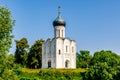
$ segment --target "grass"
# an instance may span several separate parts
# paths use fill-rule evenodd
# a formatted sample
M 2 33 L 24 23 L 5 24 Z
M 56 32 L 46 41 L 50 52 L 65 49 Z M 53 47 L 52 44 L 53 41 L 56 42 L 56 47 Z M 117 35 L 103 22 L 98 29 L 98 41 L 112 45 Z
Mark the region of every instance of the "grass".
M 22 68 L 22 72 L 33 73 L 39 73 L 41 71 L 50 71 L 57 72 L 55 71 L 66 72 L 77 72 L 75 73 L 80 72 L 86 72 L 87 70 L 82 68 L 74 69 L 34 69 Z
M 84 73 L 88 70 L 86 69 L 81 68 L 77 69 L 34 69 L 22 68 L 22 70 L 21 75 L 20 73 L 18 77 L 19 79 L 20 80 L 83 80 L 83 77 Z

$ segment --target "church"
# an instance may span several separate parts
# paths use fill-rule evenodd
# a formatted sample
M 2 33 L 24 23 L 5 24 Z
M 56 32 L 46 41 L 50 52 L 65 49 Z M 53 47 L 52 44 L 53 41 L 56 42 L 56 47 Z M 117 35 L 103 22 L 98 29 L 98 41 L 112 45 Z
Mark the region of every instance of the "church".
M 57 18 L 53 21 L 54 34 L 54 38 L 48 39 L 44 42 L 43 41 L 42 48 L 42 68 L 76 68 L 76 44 L 75 40 L 71 40 L 71 39 L 65 37 L 65 33 L 66 23 L 62 17 L 61 18 L 60 11 L 60 7 L 58 7 L 58 14 Z

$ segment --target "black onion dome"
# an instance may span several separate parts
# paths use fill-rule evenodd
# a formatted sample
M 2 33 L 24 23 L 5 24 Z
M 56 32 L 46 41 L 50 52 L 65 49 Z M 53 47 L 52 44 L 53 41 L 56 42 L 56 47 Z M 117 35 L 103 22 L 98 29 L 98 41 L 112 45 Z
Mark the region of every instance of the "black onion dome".
M 53 26 L 66 26 L 66 22 L 59 16 L 53 21 Z

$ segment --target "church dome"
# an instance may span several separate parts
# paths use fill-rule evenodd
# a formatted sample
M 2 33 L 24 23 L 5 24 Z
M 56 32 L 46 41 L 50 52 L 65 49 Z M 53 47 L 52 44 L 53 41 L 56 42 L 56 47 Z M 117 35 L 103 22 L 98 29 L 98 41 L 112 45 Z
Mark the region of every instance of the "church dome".
M 66 26 L 66 22 L 59 16 L 53 21 L 53 26 Z
M 64 21 L 65 20 L 61 18 L 60 13 L 60 6 L 58 6 L 58 16 L 53 22 L 53 24 L 54 28 L 56 26 L 64 26 L 65 27 L 66 26 L 66 22 Z

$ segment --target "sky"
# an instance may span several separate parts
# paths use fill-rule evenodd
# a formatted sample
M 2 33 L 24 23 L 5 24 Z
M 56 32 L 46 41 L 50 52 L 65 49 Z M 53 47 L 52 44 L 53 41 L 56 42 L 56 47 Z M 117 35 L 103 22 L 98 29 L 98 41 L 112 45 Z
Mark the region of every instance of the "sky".
M 0 5 L 5 6 L 9 8 L 12 14 L 12 19 L 16 20 L 15 26 L 13 28 L 13 33 L 14 37 L 11 50 L 10 49 L 10 53 L 14 53 L 15 51 L 15 44 L 14 40 L 19 40 L 24 37 L 27 38 L 28 41 L 30 45 L 34 44 L 35 41 L 42 38 L 42 39 L 46 40 L 48 38 L 53 38 L 54 36 L 54 29 L 52 23 L 56 18 L 58 14 L 58 7 L 60 4 L 61 8 L 61 14 L 62 18 L 66 21 L 66 37 L 68 37 L 71 39 L 76 40 L 77 46 L 77 52 L 79 52 L 81 50 L 89 50 L 91 54 L 92 54 L 97 51 L 106 50 L 110 50 L 118 54 L 120 54 L 120 0 L 0 0 Z

